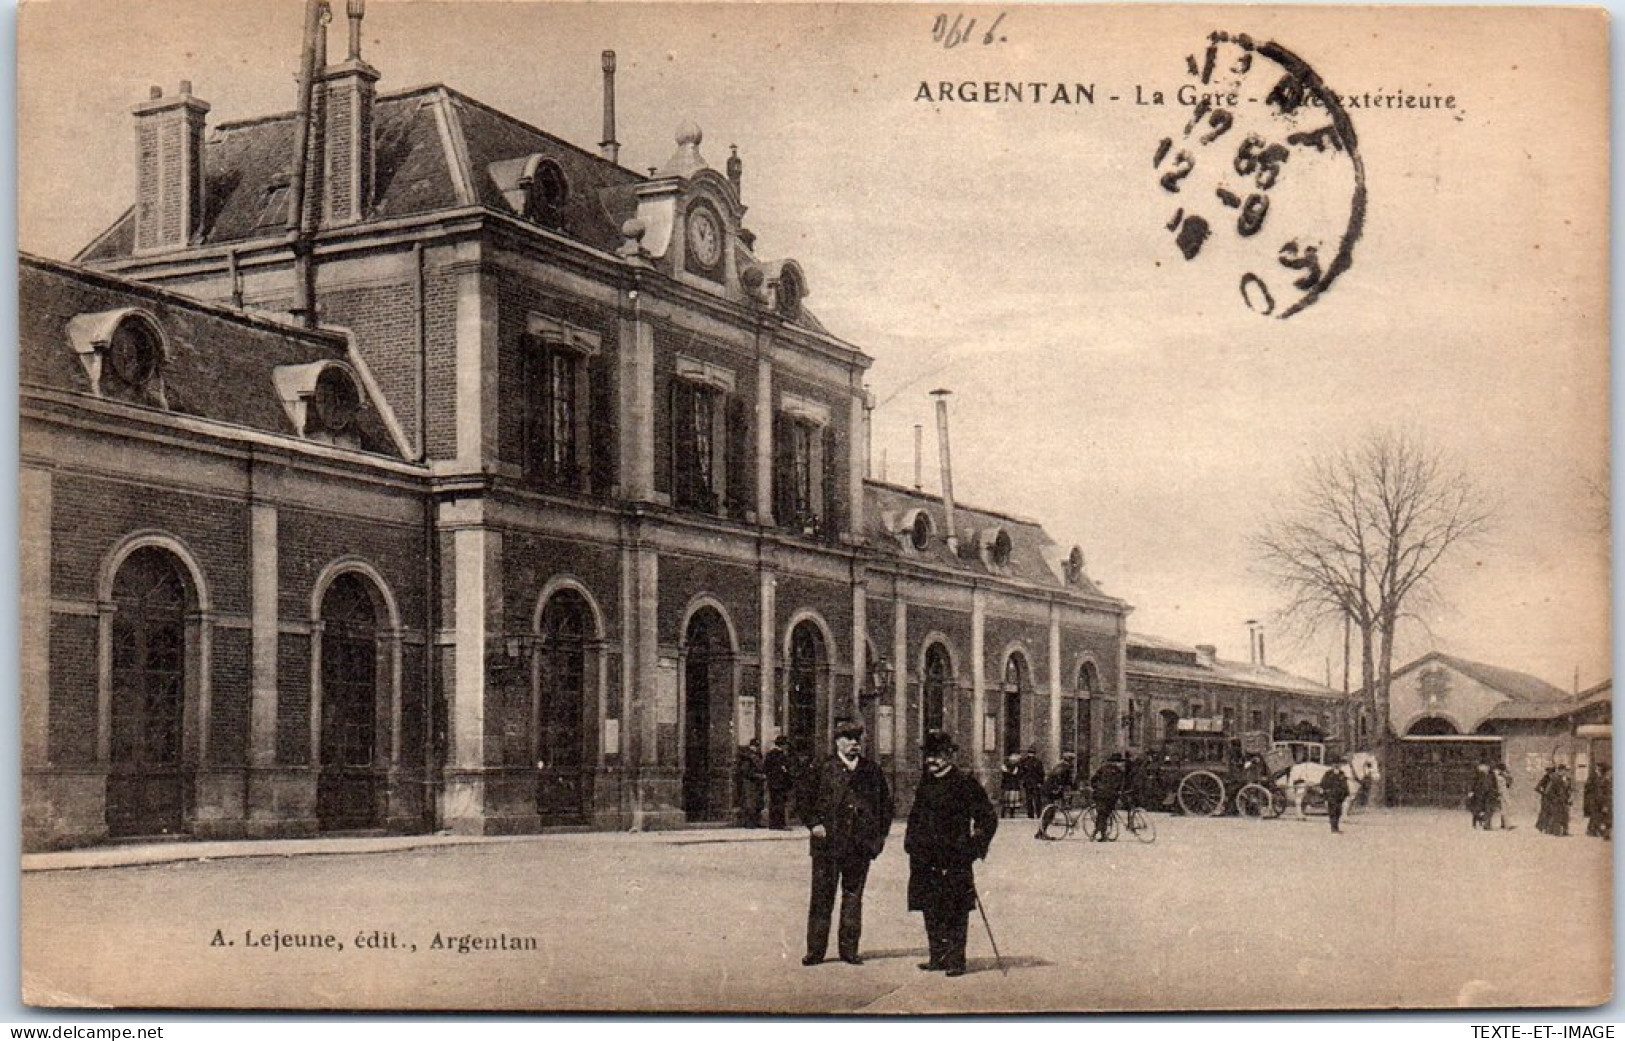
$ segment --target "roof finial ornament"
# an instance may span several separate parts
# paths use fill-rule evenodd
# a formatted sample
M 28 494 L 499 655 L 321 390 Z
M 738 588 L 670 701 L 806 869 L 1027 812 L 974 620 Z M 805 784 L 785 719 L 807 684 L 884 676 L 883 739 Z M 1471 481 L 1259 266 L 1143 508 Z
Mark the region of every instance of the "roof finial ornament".
M 659 172 L 661 176 L 691 177 L 701 170 L 708 168 L 708 164 L 700 154 L 699 146 L 703 139 L 703 134 L 699 126 L 692 121 L 686 121 L 677 128 L 676 137 L 677 150 Z
M 365 0 L 348 0 L 347 11 L 349 22 L 349 44 L 348 57 L 350 61 L 361 61 L 361 25 L 365 12 Z

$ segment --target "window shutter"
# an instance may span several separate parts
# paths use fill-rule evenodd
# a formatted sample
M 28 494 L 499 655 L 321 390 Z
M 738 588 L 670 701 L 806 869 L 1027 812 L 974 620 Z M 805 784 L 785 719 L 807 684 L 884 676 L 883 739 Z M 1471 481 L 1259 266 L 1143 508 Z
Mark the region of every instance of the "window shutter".
M 822 515 L 819 519 L 820 529 L 827 540 L 835 542 L 841 529 L 841 504 L 837 494 L 839 468 L 837 464 L 837 439 L 834 425 L 829 425 L 822 432 L 822 472 L 820 476 L 822 485 Z
M 531 341 L 532 373 L 532 387 L 538 404 L 534 412 L 534 435 L 531 445 L 533 459 L 532 472 L 551 480 L 557 476 L 554 472 L 552 449 L 553 399 L 552 391 L 551 352 L 545 341 L 536 339 Z
M 684 506 L 695 505 L 697 489 L 696 457 L 696 445 L 694 435 L 694 388 L 674 380 L 673 436 L 674 454 L 674 498 L 677 505 Z
M 745 401 L 737 395 L 731 395 L 727 398 L 725 479 L 727 491 L 729 515 L 742 520 L 750 506 L 751 497 L 754 492 L 755 482 L 750 472 L 749 421 Z
M 795 503 L 793 464 L 793 449 L 790 439 L 790 421 L 776 410 L 773 417 L 774 472 L 773 481 L 775 520 L 780 526 L 787 526 L 794 523 Z
M 588 420 L 587 424 L 590 466 L 590 491 L 597 494 L 608 494 L 614 486 L 616 475 L 614 405 L 611 395 L 611 382 L 606 371 L 608 363 L 596 357 L 586 364 L 588 391 L 587 398 Z

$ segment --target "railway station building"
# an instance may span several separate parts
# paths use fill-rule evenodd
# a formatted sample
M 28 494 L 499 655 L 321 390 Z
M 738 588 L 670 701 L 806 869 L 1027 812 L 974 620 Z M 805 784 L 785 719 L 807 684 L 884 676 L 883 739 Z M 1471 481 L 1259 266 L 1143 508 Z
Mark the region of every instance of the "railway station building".
M 1574 770 L 1579 787 L 1594 762 L 1611 760 L 1611 681 L 1581 692 L 1568 692 L 1526 673 L 1433 651 L 1395 670 L 1390 689 L 1391 732 L 1398 740 L 1391 797 L 1402 805 L 1460 806 L 1478 762 L 1504 763 L 1513 777 L 1512 798 L 1526 821 L 1533 820 L 1534 788 L 1548 767 L 1561 763 Z
M 1125 745 L 1136 751 L 1154 747 L 1183 733 L 1213 733 L 1232 737 L 1245 732 L 1265 733 L 1275 739 L 1338 740 L 1346 750 L 1360 747 L 1362 735 L 1356 718 L 1348 711 L 1349 699 L 1340 692 L 1259 661 L 1256 649 L 1247 663 L 1219 658 L 1216 645 L 1189 646 L 1160 637 L 1131 632 L 1125 650 L 1126 695 L 1122 720 Z
M 578 147 L 444 86 L 381 93 L 353 19 L 349 55 L 321 69 L 299 110 L 206 125 L 211 108 L 186 85 L 170 96 L 156 88 L 132 111 L 137 173 L 131 209 L 69 264 L 24 256 L 21 264 L 23 787 L 25 849 L 151 836 L 260 837 L 363 831 L 535 832 L 551 828 L 668 827 L 730 819 L 737 747 L 785 735 L 799 754 L 822 753 L 837 717 L 859 715 L 906 808 L 925 728 L 948 727 L 984 778 L 1015 748 L 1101 753 L 1124 745 L 1128 606 L 1091 582 L 1081 549 L 1056 545 L 1037 522 L 867 478 L 870 356 L 825 327 L 809 308 L 818 275 L 756 240 L 746 222 L 747 181 L 738 155 L 713 168 L 699 127 L 681 126 L 668 161 L 650 174 L 620 166 L 613 122 L 613 54 L 604 54 L 605 136 L 596 151 Z

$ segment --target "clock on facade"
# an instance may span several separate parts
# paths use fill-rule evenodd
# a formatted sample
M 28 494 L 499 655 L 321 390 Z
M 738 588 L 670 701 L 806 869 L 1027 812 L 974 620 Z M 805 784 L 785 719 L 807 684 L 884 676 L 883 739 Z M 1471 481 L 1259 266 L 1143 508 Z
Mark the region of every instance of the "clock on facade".
M 687 243 L 690 256 L 699 267 L 715 268 L 722 258 L 723 244 L 723 233 L 719 219 L 709 208 L 697 207 L 689 213 L 687 220 Z

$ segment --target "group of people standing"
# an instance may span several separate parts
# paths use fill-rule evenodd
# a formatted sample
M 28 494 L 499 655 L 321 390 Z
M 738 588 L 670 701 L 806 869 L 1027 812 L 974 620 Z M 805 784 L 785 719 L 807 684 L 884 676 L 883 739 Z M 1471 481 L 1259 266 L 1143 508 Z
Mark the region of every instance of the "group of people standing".
M 1481 762 L 1476 767 L 1466 799 L 1473 827 L 1488 830 L 1508 830 L 1512 827 L 1507 821 L 1506 808 L 1512 783 L 1510 774 L 1504 765 Z
M 1001 817 L 1016 817 L 1024 807 L 1028 819 L 1037 819 L 1042 809 L 1046 775 L 1045 769 L 1035 747 L 1028 747 L 1024 753 L 1008 755 L 1001 771 Z
M 834 728 L 834 754 L 813 767 L 802 790 L 801 817 L 809 830 L 812 877 L 804 966 L 816 966 L 825 960 L 838 890 L 841 896 L 836 950 L 841 961 L 859 966 L 864 892 L 871 863 L 883 853 L 895 809 L 882 768 L 862 753 L 863 724 L 842 720 Z M 908 820 L 904 843 L 910 864 L 906 907 L 924 914 L 929 956 L 918 968 L 955 977 L 965 974 L 969 914 L 977 905 L 973 863 L 986 857 L 1000 819 L 981 783 L 955 765 L 957 747 L 949 734 L 935 729 L 926 734 L 922 749 L 924 768 Z
M 788 808 L 791 797 L 802 772 L 791 756 L 786 738 L 781 734 L 764 757 L 759 740 L 753 739 L 739 750 L 735 772 L 737 824 L 748 829 L 762 827 L 762 812 L 765 793 L 768 828 L 775 830 L 788 830 Z
M 1506 810 L 1512 779 L 1504 764 L 1479 763 L 1476 768 L 1466 800 L 1475 828 L 1508 830 Z M 1573 777 L 1567 764 L 1558 763 L 1548 767 L 1533 789 L 1540 800 L 1535 827 L 1543 834 L 1562 837 L 1569 835 L 1573 790 Z M 1590 772 L 1583 789 L 1582 810 L 1587 819 L 1586 835 L 1610 839 L 1612 824 L 1612 780 L 1610 764 L 1599 763 Z
M 1569 835 L 1570 817 L 1573 793 L 1573 779 L 1567 764 L 1560 763 L 1548 768 L 1534 789 L 1540 795 L 1540 808 L 1536 826 L 1543 834 L 1565 837 Z M 1612 824 L 1612 785 L 1611 766 L 1607 763 L 1597 763 L 1590 771 L 1583 788 L 1582 811 L 1587 819 L 1586 835 L 1611 840 Z

